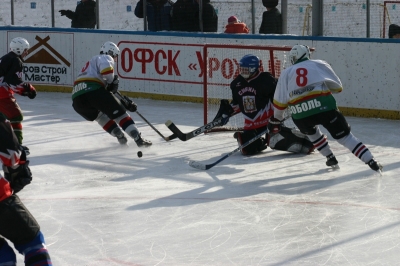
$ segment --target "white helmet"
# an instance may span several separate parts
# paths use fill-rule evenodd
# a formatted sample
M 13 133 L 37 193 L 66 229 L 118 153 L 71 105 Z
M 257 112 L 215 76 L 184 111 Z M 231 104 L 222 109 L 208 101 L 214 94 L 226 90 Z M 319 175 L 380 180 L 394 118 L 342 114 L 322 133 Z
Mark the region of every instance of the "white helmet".
M 115 43 L 108 41 L 103 44 L 100 49 L 100 54 L 106 54 L 112 56 L 110 57 L 115 57 L 119 55 L 120 51 L 118 47 Z
M 30 48 L 30 46 L 27 40 L 21 37 L 17 37 L 13 39 L 12 40 L 10 44 L 10 50 L 16 54 L 18 55 L 22 55 L 22 53 L 26 50 Z
M 290 61 L 292 64 L 296 64 L 298 61 L 311 58 L 310 57 L 310 51 L 308 46 L 304 45 L 294 45 L 289 54 Z

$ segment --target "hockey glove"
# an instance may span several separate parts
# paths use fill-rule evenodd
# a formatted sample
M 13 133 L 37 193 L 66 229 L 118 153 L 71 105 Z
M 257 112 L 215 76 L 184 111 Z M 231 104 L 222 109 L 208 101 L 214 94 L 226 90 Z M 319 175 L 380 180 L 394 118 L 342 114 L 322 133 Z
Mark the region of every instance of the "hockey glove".
M 271 134 L 275 134 L 280 132 L 282 127 L 283 122 L 279 120 L 274 117 L 269 118 L 268 129 Z
M 29 167 L 29 160 L 28 160 L 21 164 L 15 169 L 3 165 L 4 174 L 5 178 L 9 181 L 10 185 L 14 192 L 14 194 L 19 192 L 20 191 L 27 185 L 31 183 L 32 179 L 32 174 Z
M 27 96 L 31 99 L 34 99 L 36 97 L 37 93 L 35 88 L 29 83 L 23 83 L 22 88 L 23 86 L 23 91 L 22 96 Z
M 225 99 L 221 99 L 220 106 L 219 110 L 218 110 L 217 114 L 213 120 L 214 121 L 220 118 L 222 118 L 220 126 L 226 125 L 229 121 L 230 116 L 234 113 L 234 109 L 232 107 L 229 103 L 229 101 Z
M 123 96 L 123 99 L 121 101 L 122 104 L 126 109 L 127 110 L 131 112 L 136 112 L 137 110 L 137 104 L 132 101 L 132 100 L 125 96 Z
M 107 90 L 113 93 L 116 93 L 118 90 L 119 84 L 119 80 L 118 75 L 115 75 L 113 81 L 109 84 L 107 86 Z

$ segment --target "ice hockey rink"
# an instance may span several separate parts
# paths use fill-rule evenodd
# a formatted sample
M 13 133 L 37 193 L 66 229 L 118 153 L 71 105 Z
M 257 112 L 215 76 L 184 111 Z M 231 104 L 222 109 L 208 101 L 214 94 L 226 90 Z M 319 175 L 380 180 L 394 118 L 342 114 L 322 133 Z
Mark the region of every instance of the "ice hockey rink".
M 72 110 L 70 94 L 39 92 L 34 100 L 16 95 L 17 100 L 24 112 L 24 144 L 31 148 L 30 163 L 34 178 L 31 184 L 18 194 L 40 224 L 54 265 L 100 266 L 127 265 L 137 266 L 158 265 L 380 265 L 398 265 L 400 260 L 400 121 L 348 117 L 354 135 L 358 137 L 384 166 L 383 177 L 373 171 L 346 149 L 328 136 L 341 168 L 335 172 L 325 166 L 325 158 L 317 152 L 310 155 L 300 155 L 268 149 L 256 156 L 246 157 L 236 153 L 207 171 L 194 169 L 187 164 L 190 159 L 211 164 L 238 146 L 230 133 L 217 133 L 202 135 L 184 142 L 177 139 L 167 142 L 134 113 L 131 114 L 143 136 L 153 142 L 153 147 L 139 149 L 130 138 L 128 147 L 121 147 L 116 139 L 104 132 L 97 123 L 85 121 Z M 203 125 L 202 104 L 135 99 L 139 112 L 165 136 L 173 134 L 163 123 L 171 119 L 184 133 Z M 18 265 L 23 265 L 23 257 L 18 255 Z M 143 158 L 136 157 L 139 150 L 143 152 Z

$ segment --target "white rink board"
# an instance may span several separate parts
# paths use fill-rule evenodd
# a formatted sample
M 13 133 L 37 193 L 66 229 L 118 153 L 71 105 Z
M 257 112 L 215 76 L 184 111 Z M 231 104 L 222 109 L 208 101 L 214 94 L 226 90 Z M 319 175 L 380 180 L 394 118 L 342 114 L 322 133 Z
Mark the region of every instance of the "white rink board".
M 205 43 L 226 44 L 261 45 L 283 45 L 290 46 L 300 43 L 316 48 L 312 57 L 328 61 L 341 79 L 344 86 L 344 92 L 337 96 L 338 106 L 345 107 L 400 111 L 400 67 L 398 63 L 400 59 L 400 53 L 394 53 L 398 48 L 399 44 L 387 40 L 373 39 L 314 38 L 314 39 L 291 36 L 239 36 L 233 40 L 232 35 L 210 34 L 162 33 L 146 35 L 142 32 L 97 30 L 78 30 L 55 28 L 2 27 L 0 31 L 1 40 L 0 51 L 3 56 L 8 50 L 8 45 L 11 39 L 17 36 L 21 36 L 27 39 L 33 47 L 38 46 L 26 59 L 30 62 L 25 64 L 29 71 L 28 76 L 33 84 L 56 86 L 72 86 L 73 81 L 83 65 L 93 56 L 99 53 L 99 49 L 102 43 L 109 40 L 119 44 L 121 48 L 121 56 L 118 62 L 117 71 L 121 79 L 120 90 L 125 91 L 155 94 L 194 97 L 203 97 L 203 47 Z

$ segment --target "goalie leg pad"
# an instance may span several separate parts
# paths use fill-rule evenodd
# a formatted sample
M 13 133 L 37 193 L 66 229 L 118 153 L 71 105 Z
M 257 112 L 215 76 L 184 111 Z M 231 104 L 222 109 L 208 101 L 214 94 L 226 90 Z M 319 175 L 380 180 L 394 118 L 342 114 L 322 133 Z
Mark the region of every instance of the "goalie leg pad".
M 241 149 L 242 156 L 243 155 L 254 155 L 258 153 L 267 148 L 265 138 L 260 138 L 255 141 L 247 146 Z M 239 132 L 235 132 L 234 136 L 237 140 L 239 146 L 240 146 L 256 136 L 259 132 L 260 134 L 262 130 L 261 131 L 257 130 L 247 130 L 245 131 Z
M 273 149 L 292 152 L 295 153 L 301 153 L 308 154 L 314 151 L 314 147 L 311 141 L 307 137 L 307 136 L 296 129 L 290 129 L 283 126 L 281 130 L 278 134 L 269 134 L 268 139 L 268 145 Z

